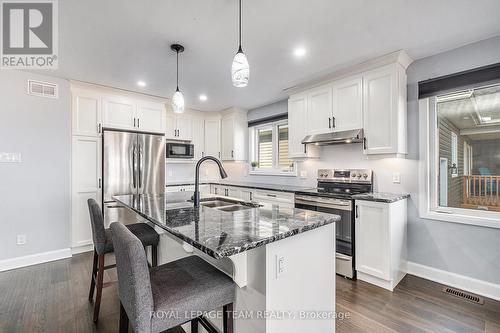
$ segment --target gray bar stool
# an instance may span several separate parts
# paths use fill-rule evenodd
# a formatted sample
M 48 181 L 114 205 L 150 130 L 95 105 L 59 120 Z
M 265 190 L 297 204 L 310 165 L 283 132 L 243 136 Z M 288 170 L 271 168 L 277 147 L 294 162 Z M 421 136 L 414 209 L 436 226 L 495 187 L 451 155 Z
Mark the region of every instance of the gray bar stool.
M 93 199 L 88 199 L 87 203 L 89 208 L 94 246 L 94 252 L 93 265 L 89 295 L 89 301 L 92 302 L 95 288 L 97 288 L 96 297 L 94 308 L 93 321 L 97 323 L 99 314 L 103 285 L 103 276 L 105 270 L 116 267 L 116 265 L 111 265 L 105 266 L 105 254 L 114 252 L 111 236 L 111 229 L 104 229 L 104 221 L 101 209 L 97 202 Z M 157 248 L 159 241 L 159 236 L 153 228 L 144 223 L 134 223 L 125 226 L 138 237 L 143 247 L 143 252 L 145 247 L 151 246 L 152 250 L 152 266 L 157 266 Z
M 235 297 L 235 285 L 231 278 L 197 256 L 191 256 L 163 265 L 149 269 L 147 264 L 147 260 L 140 241 L 126 227 L 119 223 L 111 223 L 111 228 L 118 273 L 118 290 L 120 302 L 120 332 L 128 332 L 129 319 L 135 333 L 152 332 L 161 332 L 191 321 L 191 333 L 198 333 L 198 324 L 202 325 L 209 332 L 218 332 L 203 315 L 197 317 L 196 314 L 205 313 L 223 307 L 223 319 L 224 333 L 233 333 L 233 304 Z

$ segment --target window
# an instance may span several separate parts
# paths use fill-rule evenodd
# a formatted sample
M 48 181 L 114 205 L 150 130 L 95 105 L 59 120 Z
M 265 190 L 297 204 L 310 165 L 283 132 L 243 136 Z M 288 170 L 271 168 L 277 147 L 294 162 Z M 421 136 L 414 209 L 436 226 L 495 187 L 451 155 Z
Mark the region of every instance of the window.
M 257 174 L 274 174 L 295 175 L 295 165 L 294 161 L 288 158 L 288 133 L 289 135 L 287 120 L 281 120 L 275 122 L 264 124 L 250 128 L 250 143 L 251 148 L 250 157 L 250 161 L 252 165 L 252 173 Z
M 421 193 L 427 194 L 420 204 L 421 215 L 432 218 L 432 213 L 445 213 L 438 219 L 484 225 L 484 221 L 488 221 L 500 227 L 500 85 L 493 85 L 429 98 L 420 101 L 421 112 L 421 146 L 426 168 L 420 171 L 427 181 L 422 184 Z M 480 218 L 483 222 L 477 222 Z

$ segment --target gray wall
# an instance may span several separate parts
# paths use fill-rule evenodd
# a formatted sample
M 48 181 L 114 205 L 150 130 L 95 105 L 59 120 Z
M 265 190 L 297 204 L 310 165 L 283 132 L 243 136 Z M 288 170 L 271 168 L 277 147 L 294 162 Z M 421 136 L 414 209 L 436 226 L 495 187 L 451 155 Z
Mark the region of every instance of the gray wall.
M 0 152 L 18 152 L 22 154 L 22 163 L 16 164 L 0 163 L 0 260 L 65 248 L 70 246 L 70 122 L 70 100 L 69 83 L 64 80 L 18 71 L 1 70 L 0 77 Z M 26 95 L 27 78 L 51 82 L 59 84 L 59 99 L 42 98 Z M 20 246 L 16 245 L 17 234 L 27 234 L 27 244 Z
M 439 221 L 420 219 L 415 205 L 409 205 L 409 255 L 411 261 L 436 268 L 491 282 L 500 284 L 500 229 L 486 228 Z M 408 120 L 409 158 L 418 159 L 418 82 L 423 80 L 500 62 L 500 37 L 496 37 L 479 42 L 416 61 L 407 69 L 408 79 Z M 416 174 L 419 169 L 415 169 Z
M 258 119 L 270 117 L 277 115 L 283 114 L 288 112 L 288 100 L 283 100 L 257 108 L 250 110 L 247 115 L 248 121 L 252 121 Z

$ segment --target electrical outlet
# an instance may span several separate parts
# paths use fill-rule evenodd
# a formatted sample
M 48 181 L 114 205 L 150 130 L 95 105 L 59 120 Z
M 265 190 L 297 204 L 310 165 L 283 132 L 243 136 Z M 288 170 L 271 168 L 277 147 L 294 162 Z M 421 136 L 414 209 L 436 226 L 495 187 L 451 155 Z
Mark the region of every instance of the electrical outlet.
M 400 184 L 401 182 L 401 174 L 398 172 L 394 172 L 393 175 L 393 183 L 396 184 Z
M 25 245 L 27 241 L 26 236 L 25 234 L 20 234 L 18 235 L 17 236 L 17 245 Z
M 21 153 L 14 153 L 0 152 L 0 163 L 21 163 Z
M 172 170 L 168 170 L 168 177 L 172 177 L 173 175 L 173 171 Z
M 283 256 L 276 256 L 276 278 L 278 278 L 285 273 L 285 257 Z

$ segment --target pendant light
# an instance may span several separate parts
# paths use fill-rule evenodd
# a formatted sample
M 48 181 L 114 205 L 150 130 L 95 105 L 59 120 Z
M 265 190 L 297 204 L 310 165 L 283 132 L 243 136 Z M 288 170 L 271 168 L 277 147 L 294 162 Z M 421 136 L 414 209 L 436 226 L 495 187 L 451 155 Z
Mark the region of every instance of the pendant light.
M 232 82 L 235 87 L 245 87 L 248 85 L 249 77 L 249 64 L 246 55 L 243 53 L 241 45 L 241 0 L 239 0 L 239 47 L 238 51 L 233 60 L 231 71 Z
M 184 51 L 184 47 L 182 45 L 176 44 L 172 44 L 171 49 L 176 52 L 177 58 L 177 78 L 176 82 L 177 86 L 176 90 L 172 98 L 172 104 L 173 112 L 176 113 L 183 113 L 184 111 L 184 104 L 185 106 L 183 94 L 181 92 L 180 93 L 178 81 L 179 83 L 179 53 L 181 53 Z

